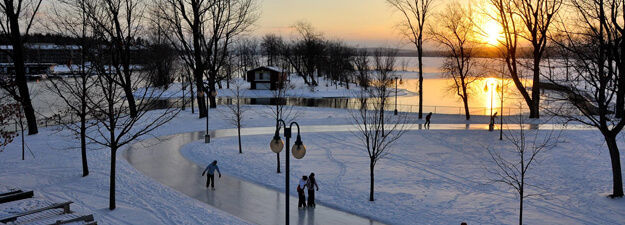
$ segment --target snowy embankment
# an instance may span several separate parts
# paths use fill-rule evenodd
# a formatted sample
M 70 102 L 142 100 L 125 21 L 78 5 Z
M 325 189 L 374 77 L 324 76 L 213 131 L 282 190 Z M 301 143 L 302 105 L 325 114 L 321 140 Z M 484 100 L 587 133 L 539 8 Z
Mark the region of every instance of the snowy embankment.
M 388 158 L 380 160 L 376 167 L 376 202 L 368 202 L 369 187 L 368 156 L 361 144 L 350 132 L 310 133 L 304 128 L 309 125 L 349 125 L 349 114 L 340 109 L 294 107 L 299 116 L 295 119 L 302 127 L 302 138 L 309 151 L 302 160 L 291 159 L 291 187 L 295 187 L 295 183 L 300 176 L 315 172 L 320 186 L 318 201 L 323 204 L 392 224 L 456 224 L 464 221 L 473 224 L 515 224 L 518 220 L 518 199 L 509 187 L 491 184 L 485 168 L 493 165 L 484 146 L 501 147 L 511 145 L 508 141 L 498 141 L 498 133 L 479 130 L 410 130 L 397 142 Z M 71 209 L 83 213 L 93 213 L 98 222 L 104 224 L 247 224 L 241 220 L 175 191 L 149 178 L 137 171 L 121 157 L 122 151 L 117 153 L 117 210 L 108 211 L 110 156 L 110 150 L 89 144 L 88 156 L 90 175 L 82 178 L 79 140 L 69 132 L 50 127 L 41 129 L 39 134 L 25 137 L 28 147 L 25 160 L 21 161 L 21 143 L 19 137 L 0 154 L 0 190 L 12 187 L 35 191 L 37 196 L 52 201 L 75 201 Z M 608 199 L 612 184 L 609 156 L 600 134 L 595 130 L 565 131 L 557 148 L 540 154 L 541 162 L 532 166 L 527 179 L 540 188 L 530 188 L 529 193 L 542 195 L 527 198 L 523 221 L 529 224 L 624 224 L 625 203 L 623 199 Z M 280 190 L 284 190 L 284 174 L 276 174 L 276 156 L 267 147 L 272 136 L 244 136 L 243 141 L 243 154 L 238 154 L 236 137 L 214 138 L 209 146 L 201 142 L 190 143 L 182 149 L 188 158 L 201 164 L 217 159 L 223 173 Z M 188 109 L 168 124 L 154 131 L 148 138 L 186 132 L 205 130 L 205 119 L 200 119 Z M 251 106 L 243 122 L 245 127 L 274 127 L 275 123 L 268 106 Z M 291 96 L 300 97 L 334 97 L 345 96 L 346 90 L 329 86 L 325 89 L 313 92 L 301 87 Z M 227 107 L 221 106 L 210 113 L 210 129 L 230 129 L 235 127 L 226 121 Z M 432 118 L 433 126 L 440 124 L 465 124 L 464 116 L 435 114 Z M 248 97 L 269 97 L 274 96 L 268 91 L 246 91 Z M 175 83 L 164 95 L 171 96 L 182 96 Z M 487 124 L 488 117 L 473 116 L 470 123 Z M 415 73 L 403 72 L 404 79 L 414 79 Z M 219 90 L 219 96 L 232 96 L 228 90 Z
M 514 191 L 507 186 L 492 184 L 492 177 L 485 168 L 495 168 L 485 146 L 496 148 L 512 147 L 511 142 L 499 140 L 498 132 L 489 132 L 485 130 L 410 130 L 397 143 L 388 157 L 379 161 L 376 168 L 375 202 L 369 202 L 369 161 L 367 152 L 351 132 L 317 133 L 306 133 L 306 129 L 302 126 L 302 139 L 308 149 L 305 157 L 300 160 L 291 159 L 291 195 L 296 195 L 294 188 L 299 177 L 315 172 L 320 187 L 317 197 L 319 203 L 392 224 L 454 224 L 464 221 L 473 224 L 514 224 L 518 222 L 518 201 Z M 529 224 L 621 224 L 625 219 L 621 212 L 625 209 L 624 199 L 613 200 L 605 197 L 611 192 L 611 169 L 608 156 L 600 134 L 592 130 L 563 131 L 558 148 L 540 154 L 540 163 L 534 164 L 528 174 L 527 182 L 539 187 L 525 190 L 530 194 L 541 194 L 525 200 L 524 221 Z M 200 141 L 189 144 L 181 150 L 186 157 L 202 165 L 217 159 L 224 173 L 279 190 L 284 190 L 284 174 L 276 174 L 276 156 L 267 147 L 271 136 L 243 136 L 243 154 L 238 154 L 236 138 L 215 138 L 209 146 Z M 347 115 L 339 110 L 327 110 L 321 115 L 314 112 L 307 112 L 296 120 L 300 125 L 305 126 L 321 121 L 325 124 L 345 124 Z M 462 123 L 462 116 L 451 116 L 437 115 L 435 122 L 440 123 Z M 486 117 L 477 117 L 471 123 L 486 123 Z
M 497 133 L 479 130 L 416 130 L 407 132 L 399 141 L 388 158 L 379 161 L 376 170 L 376 202 L 368 202 L 369 175 L 367 154 L 350 132 L 321 133 L 306 133 L 305 125 L 348 124 L 344 109 L 297 108 L 301 115 L 296 120 L 302 127 L 302 138 L 309 150 L 302 160 L 291 159 L 292 188 L 299 176 L 315 172 L 320 186 L 317 196 L 320 203 L 393 224 L 413 224 L 415 220 L 422 224 L 456 224 L 464 220 L 472 224 L 516 224 L 518 202 L 512 190 L 507 187 L 490 184 L 484 166 L 493 166 L 483 145 L 497 146 L 511 146 L 508 141 L 499 141 Z M 0 184 L 25 189 L 34 189 L 39 196 L 52 201 L 73 200 L 75 212 L 94 213 L 97 221 L 106 224 L 242 224 L 246 223 L 156 182 L 138 172 L 118 154 L 117 210 L 108 210 L 110 151 L 92 147 L 88 152 L 91 175 L 81 178 L 79 141 L 67 132 L 45 127 L 39 134 L 26 137 L 26 141 L 36 158 L 26 152 L 26 160 L 22 162 L 19 139 L 9 145 L 0 155 Z M 611 190 L 611 170 L 608 156 L 600 135 L 594 131 L 565 131 L 560 146 L 541 155 L 542 161 L 534 166 L 528 175 L 542 190 L 532 189 L 529 193 L 541 193 L 542 197 L 532 197 L 526 200 L 525 221 L 531 224 L 619 224 L 625 221 L 623 199 L 612 200 L 605 197 Z M 275 155 L 268 147 L 271 136 L 244 136 L 243 141 L 243 154 L 238 154 L 236 138 L 214 138 L 209 146 L 200 142 L 191 143 L 183 148 L 183 153 L 200 164 L 217 159 L 223 173 L 281 190 L 284 186 L 284 174 L 276 174 Z M 204 130 L 205 120 L 187 110 L 169 124 L 154 132 L 154 136 Z M 252 106 L 244 121 L 246 127 L 274 127 L 267 106 Z M 233 128 L 225 119 L 226 107 L 220 106 L 217 113 L 211 113 L 211 129 Z M 434 115 L 432 123 L 463 123 L 463 116 Z M 486 123 L 488 118 L 475 117 L 471 123 Z

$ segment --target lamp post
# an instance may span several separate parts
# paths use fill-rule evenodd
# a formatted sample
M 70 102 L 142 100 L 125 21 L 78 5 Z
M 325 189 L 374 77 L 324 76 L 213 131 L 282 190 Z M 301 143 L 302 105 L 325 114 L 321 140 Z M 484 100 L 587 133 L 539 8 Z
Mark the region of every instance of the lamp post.
M 490 95 L 491 98 L 490 103 L 490 114 L 489 127 L 489 131 L 493 131 L 494 127 L 493 114 L 493 102 L 494 88 L 493 90 L 494 83 L 492 82 L 487 82 L 484 89 L 486 93 L 491 92 Z M 489 90 L 488 84 L 489 85 L 491 86 Z
M 206 95 L 206 106 L 207 110 L 206 123 L 206 130 L 205 139 L 205 143 L 210 143 L 209 125 L 209 114 L 210 102 L 209 97 L 210 96 Z M 215 97 L 216 95 L 217 97 L 217 92 L 215 91 L 211 91 L 211 96 Z M 202 93 L 201 94 L 202 96 Z
M 503 73 L 502 73 L 500 90 L 501 92 L 500 101 L 501 99 L 501 104 L 500 109 L 501 112 L 500 117 L 500 140 L 503 140 L 503 123 L 504 107 L 503 109 L 504 101 L 504 84 Z
M 398 85 L 398 78 L 399 77 L 395 76 L 396 85 L 395 92 L 395 106 L 394 115 L 398 115 L 397 102 Z
M 276 129 L 275 134 L 273 138 L 270 143 L 270 148 L 273 152 L 278 153 L 282 151 L 284 144 L 279 135 L 280 123 L 282 123 L 284 130 L 284 136 L 286 139 L 286 148 L 288 149 L 290 144 L 289 144 L 292 132 L 292 126 L 295 124 L 297 127 L 297 138 L 294 145 L 292 149 L 292 153 L 295 158 L 299 159 L 303 158 L 306 152 L 306 148 L 301 140 L 299 123 L 293 122 L 287 128 L 285 121 L 279 119 L 276 124 Z M 285 214 L 286 224 L 289 225 L 289 182 L 290 176 L 289 166 L 290 168 L 289 159 L 290 159 L 289 150 L 285 151 L 286 156 L 285 175 L 285 197 L 286 201 L 285 206 Z

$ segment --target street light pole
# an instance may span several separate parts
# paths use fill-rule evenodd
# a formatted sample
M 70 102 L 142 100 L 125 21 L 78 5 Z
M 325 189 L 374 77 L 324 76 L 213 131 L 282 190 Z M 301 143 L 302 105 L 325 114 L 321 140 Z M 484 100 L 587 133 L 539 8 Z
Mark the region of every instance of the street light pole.
M 306 150 L 306 148 L 301 140 L 299 123 L 293 122 L 287 127 L 285 121 L 281 119 L 279 119 L 276 124 L 276 131 L 274 137 L 270 143 L 270 147 L 273 152 L 278 153 L 281 151 L 284 145 L 279 135 L 280 123 L 282 123 L 284 130 L 284 136 L 286 139 L 286 145 L 287 149 L 285 155 L 286 153 L 285 178 L 285 216 L 286 224 L 289 225 L 289 217 L 290 207 L 289 191 L 290 169 L 290 155 L 288 149 L 290 146 L 290 139 L 292 135 L 292 126 L 296 124 L 298 135 L 292 150 L 293 155 L 296 159 L 300 159 L 304 157 Z
M 206 122 L 206 130 L 205 139 L 205 143 L 210 143 L 209 125 L 209 114 L 210 102 L 208 92 L 206 95 L 206 107 L 207 111 Z M 209 93 L 214 97 L 218 94 L 217 93 L 216 91 L 213 91 Z
M 503 120 L 504 110 L 503 106 L 504 102 L 504 83 L 503 74 L 502 72 L 501 84 L 501 88 L 500 86 L 501 91 L 501 95 L 500 97 L 501 102 L 500 125 L 500 140 L 503 140 Z
M 398 77 L 395 77 L 396 84 L 395 93 L 395 106 L 394 115 L 398 115 L 397 103 L 397 99 L 398 85 Z
M 494 127 L 493 110 L 493 102 L 494 88 L 493 90 L 494 83 L 490 82 L 487 81 L 487 82 L 484 89 L 485 92 L 490 93 L 491 97 L 490 104 L 490 110 L 489 127 L 489 131 L 493 131 Z M 490 84 L 490 88 L 489 90 L 489 86 Z

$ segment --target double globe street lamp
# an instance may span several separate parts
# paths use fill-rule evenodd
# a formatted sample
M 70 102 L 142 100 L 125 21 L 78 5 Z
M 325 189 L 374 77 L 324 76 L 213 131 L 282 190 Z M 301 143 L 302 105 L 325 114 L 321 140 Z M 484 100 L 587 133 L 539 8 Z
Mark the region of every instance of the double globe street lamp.
M 285 121 L 279 119 L 276 123 L 276 129 L 275 134 L 273 138 L 270 143 L 270 149 L 275 153 L 280 153 L 284 147 L 284 143 L 281 139 L 279 133 L 280 127 L 280 123 L 282 123 L 284 130 L 284 136 L 286 139 L 286 144 L 287 150 L 290 146 L 290 139 L 292 135 L 292 129 L 293 125 L 297 125 L 297 137 L 294 145 L 291 151 L 293 155 L 297 160 L 303 158 L 306 152 L 306 148 L 301 140 L 299 123 L 293 122 L 287 128 Z M 286 201 L 285 206 L 285 212 L 286 224 L 289 225 L 289 181 L 290 175 L 289 166 L 290 168 L 289 159 L 290 159 L 289 150 L 285 151 L 286 157 L 286 163 L 285 168 L 286 172 L 285 181 L 285 197 Z

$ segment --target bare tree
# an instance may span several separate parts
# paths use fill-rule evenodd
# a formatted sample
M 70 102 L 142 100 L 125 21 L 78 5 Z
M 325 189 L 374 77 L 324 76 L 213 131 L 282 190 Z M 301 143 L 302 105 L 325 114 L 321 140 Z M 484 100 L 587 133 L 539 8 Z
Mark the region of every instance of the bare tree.
M 299 76 L 303 78 L 306 84 L 312 87 L 318 86 L 318 83 L 315 77 L 320 67 L 324 54 L 325 41 L 322 34 L 315 29 L 309 22 L 303 21 L 299 21 L 292 26 L 298 33 L 301 37 L 301 39 L 297 40 L 290 44 L 286 45 L 282 48 L 282 54 Z
M 394 78 L 393 74 L 395 62 L 396 51 L 387 51 L 379 49 L 374 53 L 375 69 L 372 79 L 372 85 L 366 89 L 361 87 L 358 96 L 360 106 L 359 109 L 349 111 L 352 120 L 352 124 L 356 129 L 353 133 L 362 143 L 368 154 L 370 161 L 369 167 L 370 171 L 370 194 L 369 201 L 374 201 L 374 183 L 375 179 L 374 172 L 375 167 L 378 160 L 385 157 L 392 149 L 394 142 L 400 138 L 406 131 L 407 114 L 400 114 L 394 117 L 392 113 L 385 113 L 387 101 L 391 94 L 391 88 Z
M 135 69 L 133 67 L 137 60 L 139 51 L 135 45 L 135 41 L 139 36 L 142 30 L 140 29 L 145 21 L 143 16 L 147 6 L 140 0 L 96 0 L 92 1 L 85 1 L 86 7 L 86 14 L 92 26 L 94 38 L 105 43 L 107 52 L 102 52 L 108 55 L 107 61 L 110 67 L 115 68 L 109 71 L 116 75 L 117 79 L 110 79 L 124 89 L 123 92 L 126 97 L 130 115 L 134 117 L 137 115 L 137 105 L 133 92 L 133 81 Z
M 182 59 L 192 71 L 198 90 L 197 99 L 204 99 L 203 94 L 215 92 L 215 84 L 223 78 L 218 77 L 220 71 L 225 64 L 225 60 L 228 55 L 228 50 L 236 37 L 244 34 L 249 31 L 258 18 L 258 6 L 255 0 L 221 0 L 207 1 L 185 0 L 163 0 L 157 3 L 161 13 L 157 15 L 162 17 L 164 29 L 169 30 L 175 35 L 169 39 L 179 52 Z M 198 100 L 199 117 L 203 118 L 207 116 L 206 102 Z M 216 107 L 215 96 L 209 95 L 210 107 Z M 208 87 L 202 82 L 205 74 L 208 82 Z
M 281 55 L 281 50 L 285 45 L 284 41 L 282 37 L 275 34 L 268 34 L 263 36 L 262 40 L 260 45 L 261 45 L 262 52 L 266 59 L 266 64 L 270 66 L 282 66 L 281 60 L 282 56 Z
M 186 65 L 191 71 L 193 79 L 188 82 L 195 82 L 197 90 L 196 97 L 198 104 L 199 118 L 203 118 L 208 115 L 207 104 L 204 100 L 203 93 L 208 93 L 203 81 L 204 74 L 206 69 L 207 59 L 204 54 L 207 50 L 203 49 L 203 45 L 206 41 L 206 35 L 205 23 L 209 23 L 209 8 L 214 6 L 215 1 L 175 0 L 160 0 L 155 2 L 156 6 L 160 12 L 153 15 L 166 22 L 160 23 L 162 29 L 174 35 L 166 36 L 176 49 L 179 56 Z
M 137 106 L 137 113 L 134 117 L 129 115 L 129 110 L 125 103 L 124 91 L 119 82 L 114 80 L 119 78 L 116 74 L 108 72 L 103 65 L 96 65 L 97 71 L 99 77 L 94 88 L 101 92 L 101 95 L 93 96 L 89 96 L 89 111 L 95 120 L 88 138 L 93 142 L 111 149 L 110 197 L 109 200 L 109 209 L 116 209 L 115 192 L 116 162 L 116 156 L 117 150 L 124 146 L 145 135 L 149 135 L 150 132 L 168 122 L 177 115 L 180 110 L 170 105 L 164 108 L 150 114 L 149 110 L 156 109 L 157 100 L 161 97 L 162 93 L 161 89 L 149 88 L 142 89 L 136 93 L 140 102 Z M 136 83 L 133 89 L 138 89 Z
M 242 154 L 241 129 L 243 125 L 244 116 L 248 109 L 244 105 L 244 99 L 243 98 L 246 90 L 242 88 L 246 81 L 239 79 L 234 79 L 232 82 L 234 89 L 228 89 L 233 94 L 233 98 L 229 99 L 232 101 L 227 105 L 228 109 L 228 113 L 224 113 L 225 117 L 234 125 L 237 127 L 238 141 L 239 153 Z
M 422 119 L 423 86 L 423 44 L 424 39 L 423 35 L 427 18 L 430 16 L 430 11 L 435 0 L 387 0 L 388 4 L 395 10 L 402 14 L 405 20 L 398 24 L 398 28 L 404 37 L 412 44 L 414 44 L 418 52 L 419 76 L 418 90 L 419 92 L 419 113 L 418 118 Z
M 595 0 L 591 1 L 573 0 L 572 4 L 574 11 L 571 15 L 575 15 L 574 23 L 570 23 L 563 27 L 562 36 L 564 36 L 558 45 L 570 52 L 574 60 L 571 69 L 579 76 L 578 80 L 570 80 L 566 82 L 554 79 L 549 81 L 553 84 L 558 85 L 564 92 L 563 98 L 570 103 L 555 109 L 551 112 L 573 121 L 577 121 L 597 129 L 601 132 L 607 145 L 611 160 L 613 184 L 613 192 L 610 197 L 624 197 L 620 155 L 617 139 L 618 134 L 625 128 L 625 119 L 616 117 L 615 112 L 624 109 L 615 107 L 619 105 L 614 103 L 617 95 L 625 90 L 618 88 L 619 82 L 619 63 L 616 59 L 614 48 L 618 48 L 618 41 L 624 37 L 615 36 L 615 26 L 609 17 L 610 11 L 615 10 L 613 2 L 608 0 Z M 582 117 L 575 116 L 575 112 L 567 109 L 572 107 L 584 116 Z
M 548 45 L 550 27 L 563 4 L 563 0 L 489 0 L 491 4 L 495 9 L 495 14 L 492 18 L 502 26 L 504 37 L 499 46 L 508 68 L 508 70 L 516 86 L 529 108 L 530 112 L 530 118 L 540 118 L 540 84 L 541 70 L 540 66 L 544 55 Z M 532 90 L 530 95 L 522 81 L 522 77 L 519 71 L 519 67 L 522 60 L 519 59 L 520 55 L 518 43 L 520 38 L 527 40 L 531 43 L 531 61 L 528 67 L 530 67 L 532 72 Z
M 0 51 L 10 57 L 15 67 L 15 76 L 11 79 L 0 79 L 0 87 L 4 89 L 13 99 L 20 103 L 23 107 L 28 126 L 28 134 L 38 134 L 38 129 L 35 115 L 35 111 L 32 104 L 26 77 L 26 69 L 24 63 L 26 59 L 24 52 L 24 45 L 41 6 L 42 0 L 1 0 L 0 5 L 0 41 L 6 43 L 11 43 L 11 49 L 0 49 Z
M 517 123 L 521 129 L 513 130 L 509 129 L 505 134 L 506 139 L 513 145 L 509 148 L 497 149 L 491 147 L 487 147 L 488 152 L 495 165 L 485 167 L 488 172 L 493 176 L 492 181 L 503 184 L 512 188 L 517 192 L 519 199 L 519 225 L 522 225 L 523 211 L 523 203 L 525 198 L 532 196 L 526 192 L 526 187 L 539 187 L 529 181 L 531 181 L 528 173 L 534 164 L 540 162 L 539 157 L 539 153 L 555 148 L 560 134 L 553 130 L 541 132 L 542 131 L 530 128 L 536 124 L 527 124 L 523 115 L 519 114 L 519 119 Z
M 167 30 L 162 29 L 160 25 L 163 22 L 161 17 L 151 17 L 150 24 L 151 31 L 149 34 L 149 39 L 146 44 L 145 55 L 144 59 L 140 62 L 143 68 L 148 70 L 155 71 L 155 73 L 151 73 L 152 77 L 150 77 L 149 82 L 152 86 L 168 89 L 169 85 L 175 80 L 175 74 L 174 69 L 176 62 L 177 56 L 171 53 L 176 51 L 170 44 L 169 40 L 165 37 L 168 35 Z M 155 11 L 159 9 L 151 9 Z M 158 13 L 158 11 L 152 13 Z
M 285 77 L 279 79 L 278 89 L 271 90 L 272 94 L 273 105 L 266 105 L 270 110 L 270 116 L 276 120 L 276 125 L 278 120 L 283 120 L 287 124 L 292 122 L 300 115 L 300 111 L 295 109 L 296 108 L 292 105 L 287 104 L 288 99 L 287 96 L 288 91 L 294 88 Z M 277 173 L 280 173 L 280 154 L 276 152 L 277 162 Z M 285 76 L 289 76 L 289 71 L 281 68 L 282 72 L 288 74 Z
M 479 44 L 475 42 L 475 29 L 472 20 L 473 15 L 470 9 L 465 8 L 456 1 L 447 5 L 444 11 L 436 17 L 437 24 L 430 26 L 429 32 L 433 39 L 446 50 L 446 58 L 443 65 L 444 75 L 453 79 L 453 91 L 462 99 L 465 110 L 465 116 L 466 120 L 470 120 L 470 112 L 468 103 L 469 99 L 469 94 L 468 90 L 472 83 L 481 79 L 481 74 L 475 71 L 475 67 L 477 63 L 474 58 L 478 49 Z
M 354 65 L 356 69 L 356 78 L 357 82 L 361 89 L 367 90 L 370 84 L 371 78 L 370 71 L 371 73 L 370 62 L 370 55 L 367 49 L 362 48 L 358 50 L 357 51 L 354 60 Z
M 89 35 L 90 25 L 86 14 L 87 10 L 86 0 L 62 0 L 54 9 L 54 18 L 49 19 L 55 26 L 57 32 L 70 37 L 74 37 L 78 42 L 76 45 L 80 47 L 81 53 L 70 61 L 67 65 L 70 72 L 70 77 L 61 79 L 52 79 L 46 83 L 51 91 L 58 95 L 70 113 L 77 115 L 80 121 L 79 124 L 71 123 L 65 123 L 61 125 L 72 131 L 80 136 L 80 144 L 83 172 L 83 177 L 89 175 L 87 156 L 86 152 L 87 148 L 87 141 L 86 134 L 89 124 L 87 121 L 89 112 L 87 96 L 94 93 L 90 90 L 95 83 L 91 77 L 93 74 L 92 67 L 87 66 L 90 52 L 95 41 Z M 71 62 L 77 62 L 75 65 Z
M 237 73 L 238 77 L 246 78 L 246 72 L 259 66 L 260 66 L 261 55 L 260 50 L 260 44 L 257 39 L 253 38 L 242 38 L 238 39 L 235 51 L 236 59 L 235 68 L 237 68 L 236 75 Z M 228 80 L 232 80 L 231 76 Z
M 340 41 L 327 41 L 325 49 L 326 49 L 321 66 L 320 71 L 326 76 L 326 80 L 330 79 L 335 82 L 335 86 L 344 84 L 347 89 L 349 89 L 349 84 L 351 81 L 351 75 L 354 74 L 353 57 L 354 53 L 354 49 L 348 46 Z
M 258 3 L 254 0 L 217 0 L 213 6 L 208 9 L 210 16 L 211 22 L 206 24 L 205 28 L 209 35 L 203 47 L 207 52 L 207 72 L 208 90 L 211 94 L 215 89 L 215 84 L 220 85 L 222 81 L 227 79 L 227 77 L 219 74 L 222 69 L 227 63 L 227 58 L 233 45 L 235 38 L 245 34 L 249 32 L 259 17 L 259 8 Z M 215 96 L 209 95 L 210 103 L 211 107 L 216 107 Z

